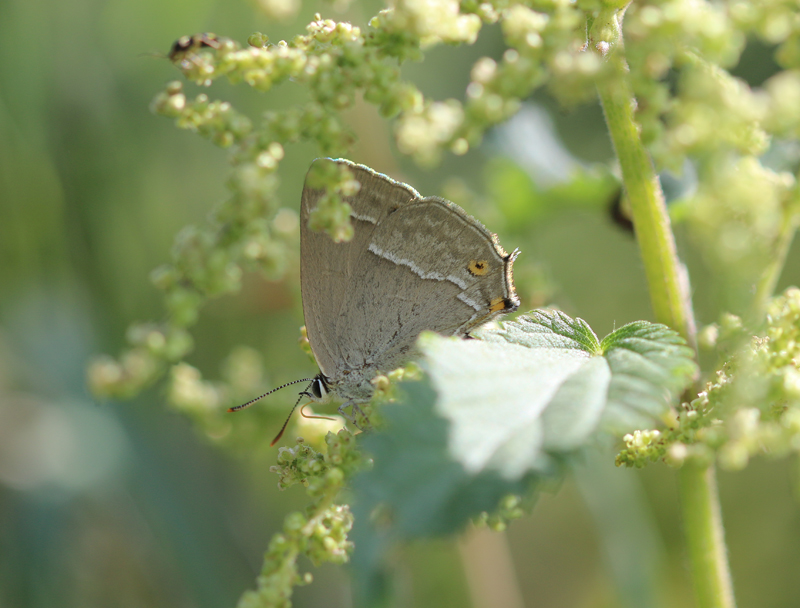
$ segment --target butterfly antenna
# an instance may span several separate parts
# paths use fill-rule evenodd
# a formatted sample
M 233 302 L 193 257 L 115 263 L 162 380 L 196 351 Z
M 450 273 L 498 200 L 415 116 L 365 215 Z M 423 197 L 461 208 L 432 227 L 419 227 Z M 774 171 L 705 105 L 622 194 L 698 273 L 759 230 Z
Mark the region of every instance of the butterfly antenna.
M 234 407 L 228 408 L 227 412 L 235 412 L 243 409 L 249 406 L 263 398 L 277 391 L 287 387 L 291 385 L 296 384 L 301 382 L 312 381 L 313 379 L 305 378 L 307 379 L 301 379 L 290 382 L 271 390 L 265 393 L 260 396 L 249 401 L 245 403 Z
M 278 442 L 282 436 L 297 406 L 302 399 L 304 395 L 302 393 L 295 404 L 292 408 L 288 416 L 276 437 L 271 441 L 270 447 L 274 446 Z

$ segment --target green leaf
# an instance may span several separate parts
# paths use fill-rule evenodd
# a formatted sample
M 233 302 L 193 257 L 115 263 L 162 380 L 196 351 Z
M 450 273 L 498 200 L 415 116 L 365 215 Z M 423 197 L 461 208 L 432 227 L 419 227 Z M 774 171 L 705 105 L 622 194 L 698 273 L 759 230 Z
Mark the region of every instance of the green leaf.
M 663 413 L 665 405 L 681 393 L 696 375 L 698 370 L 692 351 L 678 334 L 664 325 L 638 321 L 626 325 L 608 335 L 602 340 L 602 348 L 612 374 L 603 417 L 603 427 L 607 430 L 619 433 L 649 425 Z
M 428 379 L 422 383 L 405 383 L 400 387 L 405 396 L 400 404 L 384 407 L 385 429 L 365 435 L 362 448 L 373 456 L 374 468 L 356 479 L 354 568 L 366 598 L 375 599 L 370 593 L 381 587 L 376 567 L 384 550 L 399 539 L 450 533 L 481 512 L 494 509 L 503 496 L 523 491 L 543 478 L 554 476 L 574 452 L 590 444 L 599 430 L 630 431 L 643 424 L 651 428 L 698 371 L 691 352 L 679 335 L 665 326 L 641 321 L 622 327 L 600 341 L 585 322 L 554 311 L 536 311 L 499 327 L 475 332 L 476 339 L 464 340 L 424 333 L 417 342 Z M 376 506 L 382 505 L 382 526 L 374 530 L 368 522 Z
M 485 341 L 497 342 L 502 341 L 531 348 L 557 348 L 582 350 L 593 355 L 602 353 L 602 345 L 587 323 L 580 318 L 574 319 L 559 311 L 539 310 L 519 317 L 513 321 L 502 324 L 501 329 L 478 329 L 473 336 Z
M 536 311 L 498 328 L 476 331 L 477 340 L 448 339 L 432 334 L 423 334 L 418 344 L 424 356 L 424 365 L 438 394 L 435 411 L 449 421 L 448 448 L 450 456 L 471 474 L 490 469 L 513 481 L 525 473 L 546 470 L 552 452 L 568 452 L 583 446 L 598 427 L 617 432 L 655 425 L 667 406 L 689 383 L 697 370 L 690 351 L 678 334 L 664 326 L 641 321 L 623 326 L 600 342 L 586 323 L 557 311 Z
M 544 413 L 554 401 L 568 403 L 575 399 L 588 404 L 590 394 L 601 392 L 607 383 L 608 371 L 583 375 L 579 373 L 594 358 L 583 342 L 590 338 L 583 331 L 573 331 L 571 336 L 565 332 L 566 326 L 557 322 L 550 326 L 523 322 L 499 331 L 487 341 L 448 339 L 432 334 L 423 335 L 418 344 L 425 356 L 425 366 L 438 395 L 434 410 L 449 423 L 448 446 L 450 457 L 472 474 L 488 469 L 500 472 L 506 479 L 517 479 L 530 470 L 540 471 L 548 468 L 548 459 L 544 449 Z M 595 427 L 601 412 L 596 408 L 586 413 Z M 602 383 L 595 386 L 589 379 Z M 573 400 L 563 398 L 569 393 Z M 563 385 L 566 393 L 559 394 Z
M 493 510 L 500 500 L 509 493 L 525 493 L 537 479 L 532 477 L 510 482 L 491 470 L 472 475 L 449 456 L 447 448 L 448 422 L 433 410 L 438 395 L 427 378 L 420 382 L 406 382 L 400 385 L 405 397 L 403 405 L 385 407 L 382 411 L 386 429 L 378 433 L 370 432 L 362 435 L 361 447 L 372 456 L 374 464 L 371 470 L 356 477 L 354 483 L 355 500 L 353 506 L 354 526 L 349 536 L 356 548 L 351 560 L 357 605 L 378 607 L 388 595 L 388 582 L 381 565 L 382 557 L 395 542 L 408 538 L 439 536 L 454 533 L 472 516 L 483 511 Z
M 570 208 L 601 210 L 606 207 L 612 195 L 619 187 L 619 180 L 605 167 L 600 165 L 589 168 L 584 168 L 577 164 L 566 179 L 549 187 L 543 187 L 535 182 L 531 177 L 516 161 L 501 157 L 495 157 L 490 160 L 486 167 L 485 176 L 489 196 L 497 206 L 506 222 L 506 230 L 523 231 L 533 222 L 555 211 Z

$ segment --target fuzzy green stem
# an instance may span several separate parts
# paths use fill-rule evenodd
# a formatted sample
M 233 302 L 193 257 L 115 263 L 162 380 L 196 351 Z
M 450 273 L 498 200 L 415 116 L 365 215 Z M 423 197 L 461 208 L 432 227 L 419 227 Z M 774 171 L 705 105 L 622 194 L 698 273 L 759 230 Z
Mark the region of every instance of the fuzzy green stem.
M 695 330 L 691 308 L 683 275 L 684 270 L 677 256 L 675 242 L 660 183 L 650 158 L 641 140 L 638 126 L 634 118 L 635 101 L 627 81 L 628 69 L 621 49 L 617 48 L 608 59 L 613 71 L 612 77 L 598 83 L 598 89 L 610 133 L 621 169 L 624 185 L 631 207 L 632 217 L 643 262 L 655 319 L 675 329 L 691 344 L 695 344 Z
M 718 497 L 715 471 L 714 467 L 686 464 L 678 472 L 678 478 L 684 527 L 695 592 L 697 608 L 734 608 L 735 604 L 724 539 L 722 520 Z
M 624 54 L 621 26 L 622 10 L 601 13 L 590 26 L 590 45 L 605 56 L 611 73 L 597 84 L 599 95 L 621 170 L 625 189 L 631 205 L 632 217 L 643 262 L 655 318 L 679 332 L 690 344 L 695 345 L 695 327 L 685 271 L 679 260 L 662 190 L 652 162 L 643 144 L 634 114 L 636 101 L 629 83 L 629 70 Z M 694 582 L 697 608 L 731 608 L 735 606 L 724 538 L 714 466 L 687 464 L 677 473 L 681 490 L 681 502 L 690 566 Z

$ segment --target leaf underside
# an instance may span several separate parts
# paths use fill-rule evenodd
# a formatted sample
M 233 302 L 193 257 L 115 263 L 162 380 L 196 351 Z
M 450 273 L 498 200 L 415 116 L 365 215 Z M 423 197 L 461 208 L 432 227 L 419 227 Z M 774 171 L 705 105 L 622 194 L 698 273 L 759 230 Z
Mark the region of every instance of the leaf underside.
M 697 371 L 692 351 L 678 334 L 665 326 L 639 321 L 617 329 L 600 341 L 583 319 L 573 319 L 558 311 L 535 311 L 494 329 L 477 330 L 473 340 L 446 338 L 427 332 L 417 341 L 427 378 L 423 382 L 403 383 L 403 403 L 384 407 L 385 428 L 365 435 L 362 447 L 374 457 L 374 467 L 354 480 L 356 524 L 352 536 L 356 546 L 353 562 L 357 588 L 366 601 L 374 602 L 383 586 L 379 565 L 385 550 L 398 540 L 452 533 L 482 511 L 492 511 L 504 495 L 524 492 L 543 478 L 553 478 L 569 458 L 594 441 L 600 431 L 619 433 L 653 425 L 691 381 Z M 380 504 L 382 516 L 370 524 L 370 516 Z

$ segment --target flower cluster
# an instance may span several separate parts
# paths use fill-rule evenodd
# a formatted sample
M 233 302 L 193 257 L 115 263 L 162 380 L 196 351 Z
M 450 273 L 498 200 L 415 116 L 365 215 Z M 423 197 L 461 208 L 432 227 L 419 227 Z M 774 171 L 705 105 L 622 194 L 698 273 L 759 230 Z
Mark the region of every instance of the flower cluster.
M 698 173 L 698 188 L 688 196 L 680 216 L 687 222 L 691 238 L 718 280 L 721 307 L 742 314 L 747 309 L 751 286 L 758 281 L 771 261 L 778 259 L 786 237 L 786 225 L 797 212 L 798 193 L 794 165 L 782 140 L 799 136 L 796 100 L 800 100 L 800 80 L 796 72 L 799 50 L 796 5 L 788 1 L 715 3 L 689 0 L 669 0 L 665 2 L 636 2 L 626 11 L 624 26 L 626 59 L 630 67 L 630 80 L 636 99 L 636 115 L 642 138 L 658 167 L 680 175 L 691 162 Z M 750 35 L 775 48 L 774 61 L 784 69 L 754 88 L 727 70 L 737 64 Z M 765 299 L 769 293 L 756 296 Z
M 205 299 L 238 290 L 244 269 L 257 269 L 274 278 L 286 267 L 288 236 L 269 220 L 279 208 L 277 171 L 286 145 L 312 140 L 324 155 L 344 156 L 354 140 L 340 113 L 353 105 L 359 93 L 386 118 L 396 117 L 395 131 L 399 149 L 424 164 L 437 163 L 444 150 L 460 155 L 479 144 L 486 129 L 508 118 L 519 109 L 521 100 L 553 75 L 553 86 L 561 88 L 564 98 L 584 98 L 593 91 L 593 80 L 602 66 L 596 55 L 584 53 L 586 16 L 578 6 L 566 0 L 546 1 L 534 9 L 510 3 L 462 3 L 452 0 L 433 3 L 405 0 L 376 15 L 365 28 L 316 16 L 303 35 L 273 44 L 265 34 L 252 34 L 244 48 L 233 40 L 211 34 L 184 37 L 174 44 L 170 57 L 187 79 L 208 87 L 220 76 L 263 92 L 288 82 L 305 87 L 310 101 L 282 111 L 267 111 L 259 122 L 237 112 L 229 103 L 200 94 L 190 101 L 179 82 L 170 83 L 153 101 L 152 109 L 230 151 L 233 171 L 228 183 L 230 197 L 213 212 L 211 225 L 186 228 L 176 239 L 172 263 L 153 272 L 153 283 L 164 291 L 170 318 L 163 330 L 167 334 L 194 324 Z M 415 85 L 401 79 L 400 63 L 421 57 L 433 45 L 473 43 L 484 23 L 499 22 L 509 47 L 499 63 L 486 57 L 475 62 L 465 100 L 426 101 Z M 89 374 L 95 393 L 108 396 L 131 396 L 167 372 L 170 360 L 133 345 L 116 360 L 106 357 L 96 360 Z M 328 190 L 311 218 L 312 229 L 325 231 L 338 241 L 352 237 L 349 210 L 340 197 L 352 187 L 352 176 L 342 167 L 334 174 L 320 176 L 319 186 Z
M 538 0 L 522 3 L 505 0 L 397 0 L 362 26 L 315 17 L 302 35 L 272 43 L 266 34 L 252 34 L 245 45 L 211 34 L 181 38 L 169 56 L 187 80 L 208 88 L 220 77 L 264 93 L 281 86 L 303 87 L 309 99 L 284 110 L 269 109 L 256 118 L 239 113 L 231 104 L 202 93 L 190 100 L 180 82 L 170 83 L 152 102 L 154 112 L 230 151 L 229 197 L 214 210 L 208 225 L 187 227 L 176 238 L 171 263 L 153 271 L 152 282 L 165 293 L 168 322 L 135 326 L 128 334 L 129 349 L 117 359 L 98 357 L 88 372 L 96 395 L 130 397 L 165 374 L 170 378 L 169 400 L 212 436 L 221 437 L 229 424 L 220 417 L 229 400 L 262 384 L 260 363 L 247 353 L 234 355 L 223 382 L 205 382 L 198 370 L 180 361 L 193 347 L 187 328 L 195 323 L 206 300 L 238 290 L 245 270 L 257 270 L 273 278 L 282 275 L 298 235 L 298 217 L 280 206 L 278 173 L 288 146 L 309 141 L 325 156 L 346 156 L 355 139 L 342 114 L 362 98 L 393 123 L 398 150 L 423 165 L 435 165 L 445 153 L 460 155 L 478 146 L 487 130 L 515 114 L 529 95 L 543 85 L 564 105 L 595 97 L 598 85 L 623 94 L 628 108 L 634 100 L 637 131 L 659 169 L 679 170 L 689 162 L 696 164 L 699 184 L 683 209 L 688 231 L 708 264 L 733 295 L 722 303 L 732 311 L 757 282 L 757 298 L 768 299 L 797 221 L 800 191 L 780 148 L 781 139 L 800 136 L 800 21 L 794 0 L 711 2 L 703 0 L 646 0 L 629 5 L 619 0 Z M 718 372 L 697 397 L 674 411 L 664 431 L 638 431 L 627 436 L 617 464 L 636 467 L 661 458 L 676 467 L 688 460 L 719 463 L 730 469 L 741 468 L 756 454 L 800 451 L 800 292 L 792 290 L 772 302 L 765 329 L 746 341 L 742 322 L 732 315 L 703 335 L 706 342 L 729 345 Z M 318 436 L 281 450 L 275 468 L 281 488 L 302 484 L 315 502 L 303 513 L 291 514 L 270 545 L 256 590 L 244 595 L 240 606 L 290 606 L 291 587 L 311 580 L 298 572 L 297 557 L 305 554 L 315 562 L 346 560 L 351 517 L 347 507 L 333 504 L 337 494 L 363 462 L 348 431 L 326 434 L 324 452 Z M 482 57 L 473 64 L 463 99 L 430 100 L 400 74 L 403 62 L 421 59 L 433 45 L 473 44 L 485 24 L 498 24 L 507 48 L 498 59 Z M 317 163 L 309 181 L 325 192 L 310 219 L 310 226 L 341 242 L 353 237 L 349 208 L 342 199 L 360 187 L 346 167 Z M 749 35 L 771 45 L 780 71 L 757 88 L 726 71 L 738 62 Z M 498 529 L 523 511 L 518 497 L 510 497 L 483 522 Z M 379 401 L 393 398 L 390 382 L 409 370 L 375 378 Z M 276 15 L 297 10 L 293 2 L 267 2 Z
M 101 356 L 95 359 L 88 371 L 88 382 L 95 395 L 106 397 L 116 396 L 127 397 L 135 395 L 143 387 L 156 380 L 162 374 L 167 361 L 178 361 L 192 349 L 193 341 L 190 334 L 184 329 L 173 325 L 163 326 L 152 323 L 139 323 L 131 326 L 127 333 L 127 339 L 131 347 L 119 361 L 107 356 Z
M 617 455 L 617 466 L 642 467 L 648 462 L 664 459 L 669 465 L 678 466 L 689 460 L 706 464 L 716 459 L 722 468 L 734 471 L 745 467 L 754 455 L 782 456 L 791 452 L 800 453 L 800 289 L 791 288 L 769 305 L 766 328 L 762 335 L 746 340 L 707 386 L 690 404 L 686 404 L 672 418 L 666 431 L 638 431 L 625 437 L 626 447 Z M 728 316 L 723 333 L 732 339 L 731 326 L 740 325 L 739 338 L 745 334 L 740 324 Z
M 285 447 L 279 448 L 277 464 L 269 470 L 279 475 L 278 487 L 283 490 L 294 485 L 300 484 L 308 488 L 312 497 L 323 496 L 331 487 L 342 484 L 344 479 L 360 468 L 361 458 L 355 447 L 355 438 L 347 429 L 342 429 L 336 434 L 329 432 L 325 438 L 326 453 L 317 451 L 301 438 L 297 438 L 297 445 L 291 448 Z
M 244 593 L 238 604 L 239 608 L 251 608 L 267 606 L 289 608 L 293 587 L 311 582 L 311 573 L 300 574 L 297 562 L 299 555 L 305 555 L 316 565 L 326 562 L 346 563 L 353 544 L 347 538 L 353 522 L 349 507 L 345 505 L 336 505 L 333 501 L 349 478 L 364 465 L 363 458 L 356 449 L 353 435 L 343 428 L 338 434 L 328 433 L 326 440 L 326 453 L 316 451 L 299 438 L 294 448 L 280 448 L 277 465 L 270 468 L 280 477 L 279 487 L 283 489 L 298 484 L 306 486 L 308 494 L 315 501 L 303 511 L 291 513 L 285 519 L 282 532 L 272 538 L 266 553 L 262 570 L 257 580 L 257 589 Z

